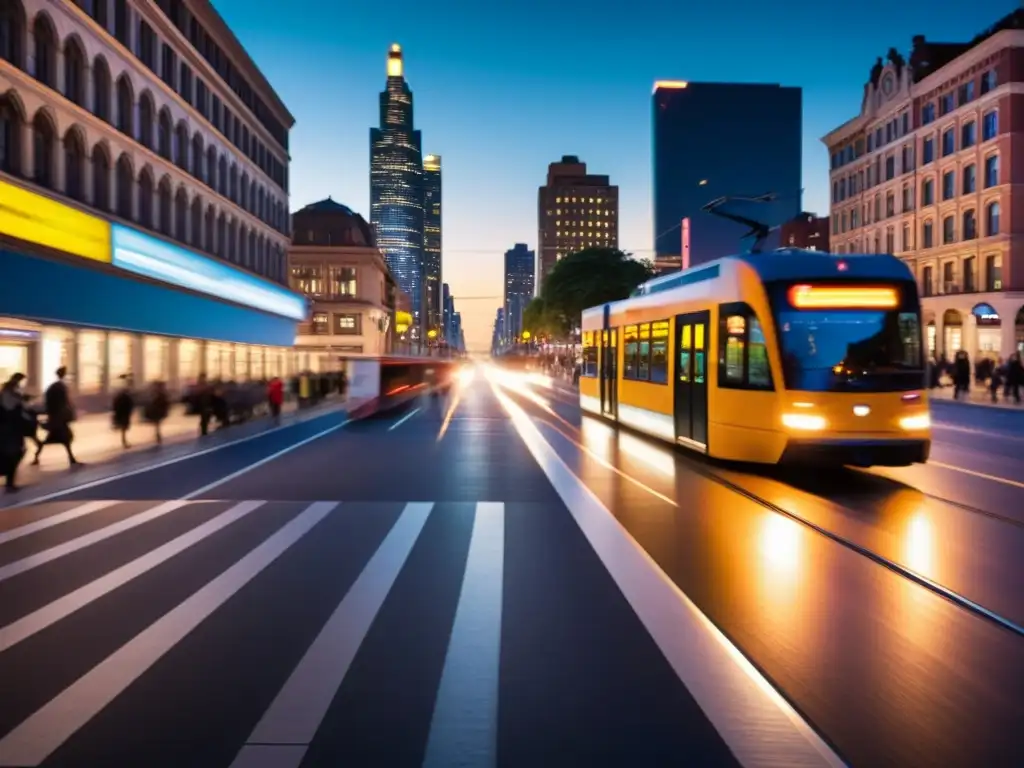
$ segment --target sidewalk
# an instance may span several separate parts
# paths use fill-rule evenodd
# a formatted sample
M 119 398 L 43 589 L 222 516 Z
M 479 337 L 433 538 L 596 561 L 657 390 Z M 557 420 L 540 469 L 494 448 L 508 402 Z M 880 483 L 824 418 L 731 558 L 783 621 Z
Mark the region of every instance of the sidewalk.
M 47 445 L 44 449 L 38 466 L 31 465 L 36 445 L 30 441 L 26 444 L 27 454 L 18 472 L 18 484 L 26 488 L 61 477 L 82 472 L 90 465 L 101 464 L 128 457 L 141 459 L 154 456 L 157 449 L 154 426 L 142 419 L 137 409 L 127 436 L 131 449 L 123 450 L 119 433 L 112 428 L 112 417 L 110 413 L 84 415 L 72 425 L 74 440 L 72 448 L 77 459 L 88 466 L 71 471 L 65 449 L 59 445 Z M 161 427 L 163 443 L 159 450 L 185 445 L 199 438 L 199 420 L 197 415 L 186 415 L 184 405 L 175 405 Z M 337 397 L 331 397 L 317 405 L 299 411 L 296 402 L 286 402 L 282 408 L 283 425 L 300 419 L 307 415 L 312 416 L 349 403 Z M 218 430 L 215 422 L 211 423 L 210 435 L 242 437 L 274 427 L 269 416 L 261 416 L 244 423 Z M 45 439 L 45 430 L 39 429 L 39 438 Z
M 1024 404 L 1018 404 L 1003 398 L 1001 389 L 999 393 L 999 399 L 997 403 L 992 403 L 991 394 L 987 388 L 974 387 L 958 400 L 953 397 L 953 390 L 951 386 L 927 390 L 929 400 L 962 404 L 966 406 L 979 406 L 997 410 L 1024 411 Z

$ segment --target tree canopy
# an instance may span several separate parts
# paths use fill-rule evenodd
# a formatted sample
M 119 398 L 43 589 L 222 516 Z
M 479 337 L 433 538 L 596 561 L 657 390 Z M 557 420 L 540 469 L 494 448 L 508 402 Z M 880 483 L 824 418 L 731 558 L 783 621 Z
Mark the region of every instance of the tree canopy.
M 539 296 L 528 305 L 524 314 L 524 326 L 536 334 L 560 337 L 579 324 L 582 312 L 588 308 L 627 298 L 636 287 L 654 275 L 653 265 L 649 261 L 632 259 L 631 255 L 617 249 L 605 248 L 591 248 L 570 255 L 558 262 L 543 282 Z

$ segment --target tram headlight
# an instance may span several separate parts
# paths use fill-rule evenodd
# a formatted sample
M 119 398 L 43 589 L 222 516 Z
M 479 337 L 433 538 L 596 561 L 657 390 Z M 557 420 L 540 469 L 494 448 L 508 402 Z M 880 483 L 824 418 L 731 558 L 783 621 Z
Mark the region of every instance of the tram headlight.
M 796 430 L 813 431 L 820 431 L 826 429 L 827 423 L 824 417 L 807 414 L 787 413 L 782 415 L 782 422 L 785 427 Z
M 900 423 L 901 428 L 907 431 L 917 431 L 929 429 L 931 425 L 930 416 L 927 414 L 920 414 L 918 415 L 902 417 Z

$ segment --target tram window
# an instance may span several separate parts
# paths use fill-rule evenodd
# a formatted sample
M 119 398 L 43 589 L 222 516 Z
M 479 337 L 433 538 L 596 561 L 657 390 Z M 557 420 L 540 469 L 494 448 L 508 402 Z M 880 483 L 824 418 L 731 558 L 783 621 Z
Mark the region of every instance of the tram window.
M 668 347 L 669 321 L 660 321 L 652 324 L 650 380 L 655 383 L 668 383 Z
M 647 323 L 639 325 L 639 346 L 638 357 L 637 380 L 646 381 L 650 380 L 650 361 L 651 351 L 650 347 L 651 325 Z
M 583 360 L 581 375 L 585 377 L 596 377 L 598 372 L 596 338 L 597 334 L 593 331 L 584 331 L 582 335 L 582 362 Z
M 624 345 L 624 365 L 623 378 L 628 379 L 637 379 L 639 368 L 639 349 L 638 330 L 636 325 L 631 326 L 627 326 L 623 329 Z
M 751 307 L 743 303 L 735 303 L 720 306 L 719 357 L 719 387 L 765 390 L 774 389 L 771 374 L 766 341 L 762 325 Z

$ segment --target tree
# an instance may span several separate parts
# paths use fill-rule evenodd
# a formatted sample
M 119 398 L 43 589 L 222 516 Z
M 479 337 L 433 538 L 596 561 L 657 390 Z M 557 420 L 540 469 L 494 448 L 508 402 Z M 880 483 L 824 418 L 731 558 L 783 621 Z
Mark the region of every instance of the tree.
M 533 337 L 542 337 L 563 338 L 566 334 L 566 327 L 560 315 L 550 312 L 548 307 L 543 298 L 539 296 L 533 299 L 523 310 L 523 328 L 529 331 Z
M 543 309 L 549 323 L 558 317 L 558 325 L 564 329 L 578 327 L 583 310 L 610 302 L 625 299 L 642 283 L 654 276 L 654 268 L 650 261 L 633 259 L 631 255 L 617 249 L 607 248 L 590 248 L 570 255 L 557 262 L 543 283 L 539 299 L 543 301 Z

